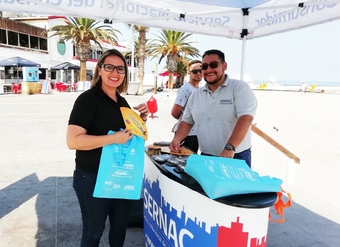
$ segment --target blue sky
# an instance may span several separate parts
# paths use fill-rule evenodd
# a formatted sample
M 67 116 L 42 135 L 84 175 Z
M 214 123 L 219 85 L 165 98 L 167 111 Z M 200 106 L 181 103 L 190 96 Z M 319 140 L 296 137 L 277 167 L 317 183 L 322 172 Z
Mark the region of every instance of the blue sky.
M 278 83 L 287 81 L 326 82 L 340 82 L 340 21 L 331 22 L 293 31 L 278 34 L 247 41 L 246 45 L 245 74 L 249 75 L 254 81 L 268 81 L 270 77 L 275 77 Z M 214 49 L 219 49 L 225 53 L 226 59 L 228 66 L 227 72 L 229 75 L 240 74 L 241 62 L 242 42 L 238 40 L 194 34 L 189 41 L 196 41 L 195 45 L 202 54 L 205 50 Z M 124 25 L 120 25 L 114 24 L 114 27 L 122 32 L 121 40 L 131 40 L 132 35 L 130 30 Z M 145 72 L 150 74 L 153 69 L 156 59 L 146 62 Z M 148 38 L 154 38 L 154 34 L 158 33 L 159 29 L 151 29 L 148 34 Z M 159 65 L 159 71 L 163 70 L 164 64 Z

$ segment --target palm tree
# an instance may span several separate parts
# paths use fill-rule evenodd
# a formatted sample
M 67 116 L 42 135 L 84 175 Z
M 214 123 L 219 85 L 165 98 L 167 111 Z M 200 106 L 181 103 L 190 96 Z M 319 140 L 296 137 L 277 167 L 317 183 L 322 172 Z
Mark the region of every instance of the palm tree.
M 182 58 L 181 59 L 181 60 L 177 62 L 177 66 L 175 72 L 175 73 L 179 74 L 176 79 L 176 84 L 179 86 L 183 85 L 185 77 L 187 74 L 187 66 L 189 62 L 186 57 Z
M 149 27 L 145 26 L 128 24 L 130 28 L 131 27 L 136 31 L 138 32 L 138 49 L 135 55 L 137 57 L 138 71 L 138 77 L 140 82 L 140 86 L 138 91 L 142 93 L 143 95 L 143 88 L 144 70 L 145 66 L 144 62 L 147 57 L 146 50 L 147 41 L 146 34 L 149 30 Z
M 48 29 L 43 33 L 54 32 L 50 37 L 59 36 L 59 42 L 67 41 L 71 39 L 75 47 L 76 55 L 80 62 L 80 81 L 86 81 L 86 61 L 90 58 L 91 52 L 91 40 L 96 44 L 102 49 L 101 43 L 104 41 L 108 41 L 113 45 L 118 44 L 116 32 L 120 34 L 119 30 L 114 29 L 109 25 L 104 25 L 100 22 L 93 19 L 85 18 L 76 18 L 68 17 L 66 18 L 61 18 L 65 23 L 65 25 L 57 25 Z
M 155 35 L 159 38 L 153 41 L 153 46 L 152 50 L 153 54 L 153 58 L 161 55 L 159 62 L 165 57 L 167 58 L 166 62 L 166 66 L 169 72 L 169 88 L 172 89 L 173 74 L 176 70 L 178 61 L 181 61 L 182 57 L 188 56 L 193 57 L 200 57 L 199 50 L 190 45 L 195 42 L 189 42 L 188 39 L 192 34 L 188 34 L 183 32 L 162 29 L 160 32 L 160 35 Z
M 135 38 L 134 43 L 134 53 L 135 61 L 138 67 L 139 67 L 140 63 L 139 59 L 140 57 L 139 51 L 140 47 L 140 43 L 138 38 Z M 145 49 L 144 54 L 145 58 L 151 57 L 153 53 L 151 53 L 151 40 L 147 39 L 146 38 Z M 130 50 L 123 53 L 123 54 L 126 58 L 131 59 L 132 55 L 132 50 Z M 136 59 L 137 57 L 137 61 Z

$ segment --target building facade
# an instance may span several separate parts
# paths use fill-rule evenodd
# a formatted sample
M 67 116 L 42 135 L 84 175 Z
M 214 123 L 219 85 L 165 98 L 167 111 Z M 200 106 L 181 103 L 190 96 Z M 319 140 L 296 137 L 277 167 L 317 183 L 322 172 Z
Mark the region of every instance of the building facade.
M 62 70 L 54 70 L 50 68 L 64 62 L 69 62 L 79 66 L 80 64 L 75 52 L 75 48 L 71 41 L 59 42 L 59 37 L 49 37 L 43 33 L 46 29 L 56 25 L 61 25 L 65 24 L 62 16 L 49 16 L 39 17 L 28 16 L 22 17 L 0 18 L 0 61 L 10 57 L 17 56 L 27 59 L 40 64 L 39 71 L 39 81 L 45 80 L 60 81 L 67 83 L 77 82 L 79 79 L 79 70 L 73 70 L 68 71 Z M 127 50 L 126 46 L 122 45 L 113 46 L 108 43 L 102 42 L 102 49 L 94 43 L 92 44 L 91 55 L 90 59 L 86 63 L 88 80 L 93 73 L 98 59 L 105 50 L 115 48 L 122 52 Z M 12 82 L 21 83 L 24 77 L 22 68 L 13 66 L 0 67 L 0 84 L 10 85 Z M 134 77 L 138 74 L 135 70 Z M 130 72 L 131 75 L 131 67 Z

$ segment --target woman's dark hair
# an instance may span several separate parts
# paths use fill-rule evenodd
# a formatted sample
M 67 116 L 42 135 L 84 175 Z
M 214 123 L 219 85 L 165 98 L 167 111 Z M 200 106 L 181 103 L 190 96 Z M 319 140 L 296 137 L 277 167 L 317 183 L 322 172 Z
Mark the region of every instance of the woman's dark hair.
M 225 61 L 225 56 L 223 52 L 219 50 L 215 49 L 211 49 L 213 50 L 209 50 L 205 51 L 206 52 L 202 55 L 202 59 L 207 55 L 218 55 L 218 56 L 222 63 L 226 62 Z
M 99 68 L 103 65 L 106 58 L 110 56 L 116 56 L 120 58 L 124 62 L 125 72 L 125 76 L 123 81 L 121 85 L 117 88 L 117 92 L 120 93 L 127 92 L 129 80 L 129 76 L 127 63 L 124 56 L 123 56 L 121 52 L 120 52 L 116 49 L 111 49 L 104 52 L 99 59 L 96 66 L 95 71 L 93 78 L 91 82 L 91 88 L 95 86 L 98 83 L 100 86 L 102 82 L 102 79 L 100 75 L 99 74 Z

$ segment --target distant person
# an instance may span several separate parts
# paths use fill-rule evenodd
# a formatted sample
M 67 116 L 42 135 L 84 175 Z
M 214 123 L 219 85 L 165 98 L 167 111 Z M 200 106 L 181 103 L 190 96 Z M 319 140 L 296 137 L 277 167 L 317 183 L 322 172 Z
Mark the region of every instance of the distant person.
M 199 86 L 199 84 L 202 79 L 202 71 L 201 66 L 202 62 L 198 60 L 194 60 L 189 63 L 187 68 L 189 77 L 189 81 L 184 84 L 180 88 L 177 93 L 175 101 L 171 111 L 171 115 L 176 119 L 178 119 L 178 121 L 175 125 L 172 131 L 176 133 L 179 123 L 181 122 L 183 113 L 188 100 L 192 92 L 196 90 Z M 195 126 L 193 126 L 190 131 L 187 137 L 184 138 L 182 145 L 197 153 L 199 147 L 198 140 L 196 135 Z
M 246 82 L 241 80 L 231 79 L 225 72 L 227 68 L 224 53 L 218 50 L 208 50 L 203 54 L 201 67 L 206 84 L 192 93 L 188 101 L 180 123 L 173 139 L 170 144 L 170 150 L 179 152 L 181 142 L 190 132 L 191 128 L 195 125 L 200 149 L 202 155 L 218 156 L 245 160 L 249 167 L 251 167 L 251 126 L 257 107 L 257 100 L 252 90 Z
M 111 247 L 123 247 L 127 229 L 130 218 L 130 211 L 132 200 L 116 199 L 96 198 L 92 196 L 96 182 L 101 157 L 102 147 L 114 143 L 123 144 L 132 138 L 131 132 L 127 129 L 119 107 L 130 107 L 126 100 L 120 94 L 126 91 L 128 86 L 128 67 L 124 57 L 117 49 L 110 49 L 103 53 L 97 63 L 93 80 L 90 89 L 79 95 L 75 102 L 70 115 L 66 136 L 67 144 L 70 149 L 76 150 L 75 167 L 73 179 L 73 186 L 77 195 L 81 210 L 83 226 L 81 240 L 81 247 L 90 246 L 99 246 L 100 239 L 104 231 L 107 218 L 109 218 L 110 225 L 109 234 L 109 243 Z M 139 112 L 142 119 L 146 122 L 149 112 L 148 107 L 144 102 L 132 108 Z M 107 135 L 110 130 L 115 131 L 115 134 Z M 144 160 L 144 156 L 139 158 Z
M 307 92 L 308 87 L 307 83 L 303 81 L 301 85 L 300 90 L 301 91 L 305 93 Z

